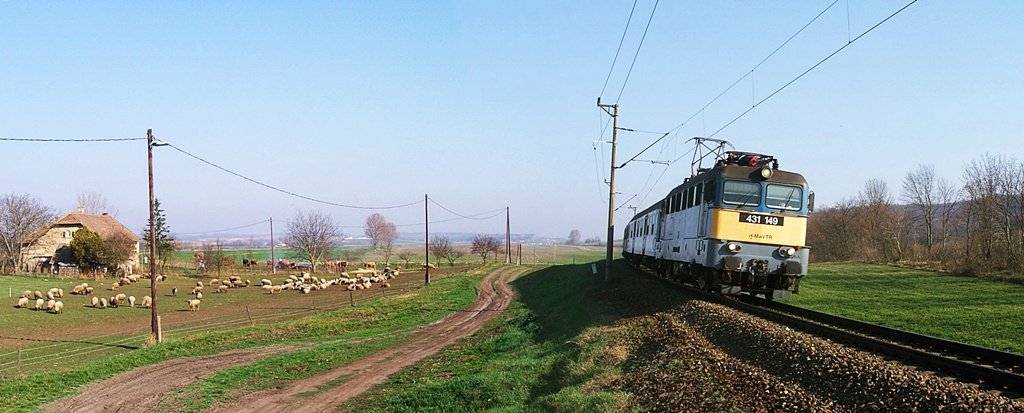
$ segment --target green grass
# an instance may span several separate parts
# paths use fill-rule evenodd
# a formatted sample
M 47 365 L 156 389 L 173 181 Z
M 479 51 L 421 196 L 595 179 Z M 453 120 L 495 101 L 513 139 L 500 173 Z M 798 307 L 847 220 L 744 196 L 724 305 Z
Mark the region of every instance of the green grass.
M 0 411 L 31 411 L 40 405 L 74 393 L 79 386 L 109 377 L 133 368 L 179 357 L 214 354 L 234 349 L 257 347 L 278 344 L 290 344 L 309 349 L 296 352 L 290 357 L 282 357 L 264 362 L 251 375 L 261 375 L 244 382 L 251 388 L 273 386 L 294 377 L 301 377 L 333 367 L 399 339 L 394 333 L 407 331 L 417 326 L 437 320 L 452 311 L 462 308 L 475 298 L 474 287 L 480 277 L 479 271 L 468 274 L 459 274 L 436 280 L 428 286 L 407 294 L 292 321 L 226 331 L 193 334 L 171 339 L 163 343 L 92 362 L 76 363 L 66 370 L 28 375 L 23 378 L 3 378 L 0 382 Z M 237 386 L 238 372 L 247 369 L 242 367 L 233 370 L 220 386 L 205 384 L 194 404 L 208 403 L 212 396 L 220 393 L 225 386 Z M 366 345 L 352 345 L 353 340 L 371 343 Z
M 1020 326 L 1024 325 L 1024 285 L 878 265 L 855 263 L 816 263 L 811 266 L 808 276 L 801 282 L 799 293 L 789 303 L 814 310 L 928 335 L 1001 350 L 1024 354 L 1024 343 L 1021 339 Z
M 465 339 L 416 365 L 395 374 L 385 383 L 344 406 L 359 412 L 471 412 L 493 410 L 513 412 L 526 411 L 577 411 L 600 412 L 628 410 L 629 400 L 627 394 L 601 390 L 593 384 L 615 374 L 615 358 L 606 356 L 611 338 L 607 336 L 589 307 L 590 300 L 585 297 L 588 285 L 593 282 L 589 265 L 544 267 L 513 282 L 520 297 L 505 312 L 474 335 Z

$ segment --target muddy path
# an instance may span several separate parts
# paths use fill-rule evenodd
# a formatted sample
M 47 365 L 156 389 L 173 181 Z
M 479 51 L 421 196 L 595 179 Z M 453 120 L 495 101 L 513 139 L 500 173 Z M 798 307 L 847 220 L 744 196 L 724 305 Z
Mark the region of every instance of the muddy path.
M 291 386 L 283 389 L 270 389 L 243 396 L 229 403 L 216 405 L 206 411 L 219 412 L 251 412 L 270 411 L 313 412 L 330 411 L 340 404 L 385 381 L 390 375 L 435 353 L 444 347 L 477 331 L 483 324 L 499 315 L 513 301 L 514 295 L 507 282 L 530 270 L 520 267 L 503 267 L 485 276 L 479 285 L 477 299 L 467 307 L 418 330 L 412 340 L 325 373 L 294 382 Z M 185 387 L 202 380 L 221 370 L 253 362 L 288 349 L 281 347 L 274 347 L 231 351 L 214 355 L 174 359 L 122 373 L 109 379 L 84 386 L 80 394 L 64 398 L 40 407 L 44 412 L 115 412 L 158 411 L 161 403 L 172 389 Z M 344 377 L 343 384 L 316 394 L 318 387 Z
M 109 379 L 84 386 L 80 394 L 61 399 L 40 407 L 45 412 L 124 412 L 157 411 L 161 400 L 170 389 L 189 385 L 212 375 L 218 371 L 259 360 L 274 352 L 289 351 L 288 347 L 278 347 L 238 350 L 214 355 L 180 358 L 138 368 L 116 375 Z
M 527 269 L 512 267 L 505 267 L 485 276 L 478 289 L 478 298 L 467 307 L 425 327 L 414 339 L 404 344 L 371 355 L 361 360 L 335 369 L 330 372 L 298 381 L 288 388 L 266 390 L 246 396 L 231 403 L 215 406 L 207 411 L 218 412 L 264 412 L 268 411 L 317 412 L 331 411 L 344 402 L 385 381 L 390 375 L 431 355 L 448 345 L 475 332 L 484 324 L 499 315 L 512 302 L 514 295 L 507 282 L 525 273 Z M 347 378 L 339 386 L 308 396 L 304 396 L 317 391 L 318 387 L 340 378 Z

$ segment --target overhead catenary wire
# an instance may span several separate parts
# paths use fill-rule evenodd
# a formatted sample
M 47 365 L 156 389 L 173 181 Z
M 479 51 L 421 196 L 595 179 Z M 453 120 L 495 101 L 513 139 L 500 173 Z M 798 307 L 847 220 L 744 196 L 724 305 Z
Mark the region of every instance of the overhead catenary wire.
M 634 2 L 630 12 L 621 38 L 610 68 L 603 87 L 599 96 L 603 95 L 606 89 L 612 74 L 618 58 L 620 52 L 630 25 L 632 17 L 636 7 L 638 0 L 634 0 Z
M 616 103 L 620 101 L 632 71 L 634 67 L 647 34 L 649 29 L 659 2 L 660 1 L 656 1 L 640 41 L 634 56 L 619 93 L 616 99 Z

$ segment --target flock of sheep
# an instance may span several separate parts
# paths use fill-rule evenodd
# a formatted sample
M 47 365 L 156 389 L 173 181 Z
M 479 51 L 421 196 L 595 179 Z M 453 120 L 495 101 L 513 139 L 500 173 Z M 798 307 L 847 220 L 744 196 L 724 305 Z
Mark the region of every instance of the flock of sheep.
M 398 276 L 401 268 L 392 269 L 388 267 L 379 272 L 372 263 L 367 263 L 366 268 L 353 271 L 352 275 L 344 271 L 336 278 L 319 278 L 305 272 L 298 275 L 291 275 L 280 284 L 275 284 L 269 279 L 261 279 L 261 287 L 270 294 L 293 290 L 306 294 L 312 291 L 324 290 L 335 285 L 344 285 L 348 291 L 353 291 L 369 289 L 376 282 L 383 288 L 391 287 L 387 281 Z M 27 308 L 35 297 L 34 310 L 46 310 L 55 314 L 62 314 L 64 305 L 62 301 L 56 300 L 64 297 L 64 290 L 60 288 L 51 288 L 45 295 L 40 291 L 25 290 L 19 297 L 16 307 Z M 86 283 L 74 286 L 70 294 L 81 295 L 92 295 L 91 306 L 95 308 L 117 308 L 122 306 L 135 307 L 137 301 L 135 297 L 120 293 L 108 298 L 94 296 L 95 289 Z M 211 279 L 208 286 L 218 293 L 227 293 L 230 288 L 250 287 L 250 280 L 243 280 L 238 276 L 230 276 L 227 280 Z M 198 281 L 190 293 L 196 297 L 185 301 L 190 311 L 198 311 L 203 297 L 204 282 Z M 116 291 L 118 287 L 137 282 L 143 277 L 131 275 L 122 278 L 110 286 L 109 291 Z M 152 307 L 152 298 L 146 294 L 140 303 L 143 308 Z M 171 295 L 176 297 L 178 288 L 172 286 Z M 165 275 L 157 275 L 157 281 L 167 280 Z

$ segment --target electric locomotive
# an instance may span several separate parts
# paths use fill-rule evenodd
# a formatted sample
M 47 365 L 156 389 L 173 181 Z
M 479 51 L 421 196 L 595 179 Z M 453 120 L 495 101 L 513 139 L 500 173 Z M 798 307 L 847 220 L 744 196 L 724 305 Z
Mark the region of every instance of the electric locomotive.
M 798 289 L 800 279 L 806 275 L 809 249 L 805 244 L 808 213 L 813 209 L 813 196 L 804 177 L 796 173 L 779 170 L 777 160 L 772 156 L 746 152 L 731 151 L 720 154 L 713 168 L 698 168 L 697 173 L 669 192 L 665 198 L 636 214 L 624 229 L 622 255 L 633 264 L 646 266 L 661 276 L 696 285 L 702 289 L 717 293 L 763 295 L 768 299 L 787 298 Z

